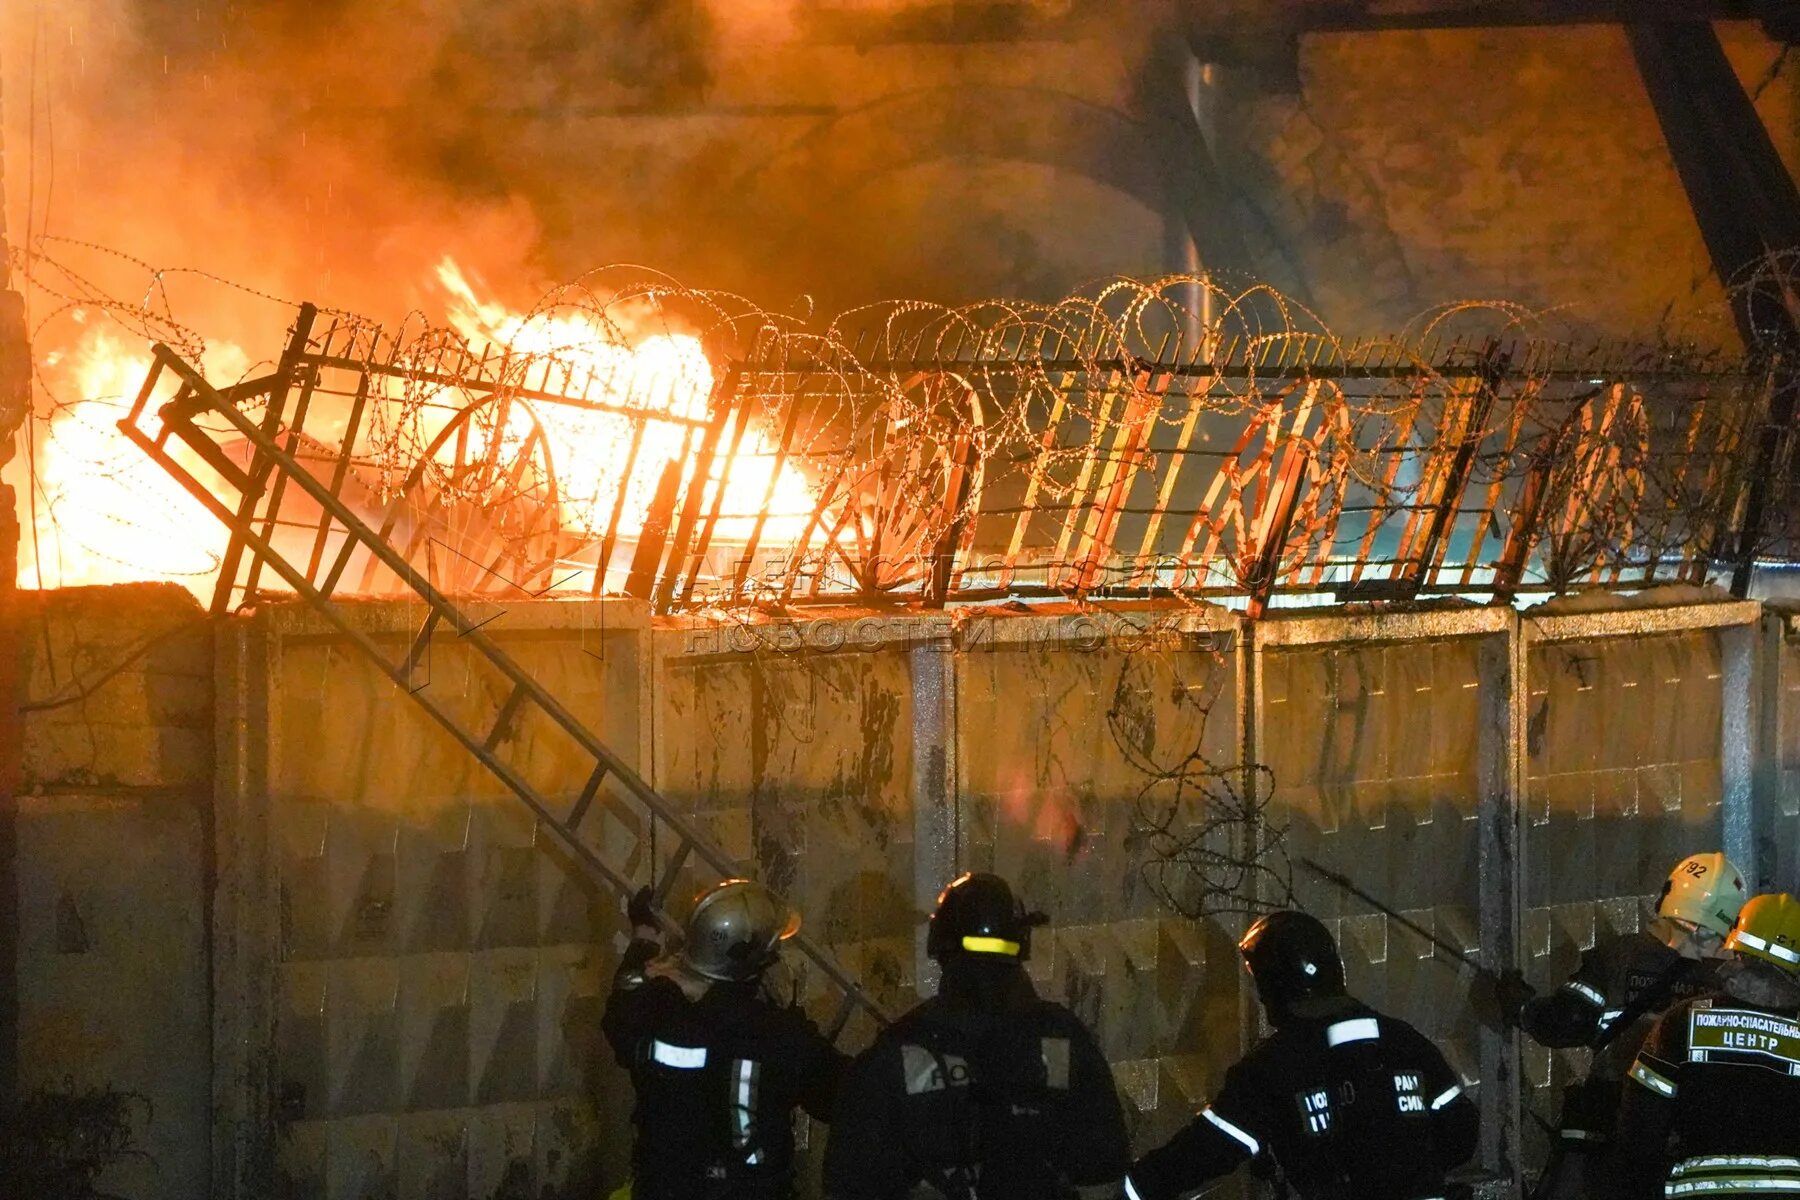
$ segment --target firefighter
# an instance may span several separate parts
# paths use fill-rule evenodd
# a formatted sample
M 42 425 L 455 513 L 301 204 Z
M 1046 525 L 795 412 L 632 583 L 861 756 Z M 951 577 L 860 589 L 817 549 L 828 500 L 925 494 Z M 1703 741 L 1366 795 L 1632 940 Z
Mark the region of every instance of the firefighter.
M 824 1161 L 825 1194 L 833 1200 L 883 1200 L 922 1193 L 957 1200 L 1053 1200 L 1074 1195 L 1076 1188 L 1117 1183 L 1129 1158 L 1128 1140 L 1111 1071 L 1089 1032 L 1069 1010 L 1038 998 L 1023 966 L 1030 956 L 1033 927 L 1044 922 L 1042 914 L 1028 914 L 1006 881 L 992 874 L 964 874 L 943 889 L 929 924 L 926 950 L 942 969 L 938 993 L 887 1028 L 853 1065 L 839 1100 Z
M 1725 945 L 1731 957 L 1720 969 L 1721 991 L 1675 1004 L 1656 1022 L 1629 1071 L 1622 1093 L 1612 1165 L 1621 1200 L 1648 1200 L 1652 1197 L 1791 1197 L 1800 1192 L 1800 901 L 1787 894 L 1759 896 L 1747 903 Z
M 1125 1185 L 1126 1200 L 1174 1200 L 1249 1162 L 1265 1173 L 1278 1172 L 1303 1200 L 1414 1200 L 1445 1195 L 1445 1175 L 1472 1155 L 1478 1136 L 1478 1115 L 1458 1077 L 1432 1043 L 1406 1022 L 1378 1013 L 1346 994 L 1344 968 L 1332 936 L 1318 920 L 1299 911 L 1278 911 L 1260 918 L 1245 935 L 1239 947 L 1273 1031 L 1228 1071 L 1218 1096 L 1169 1142 L 1131 1166 Z
M 638 1200 L 785 1200 L 793 1194 L 793 1110 L 798 1105 L 820 1120 L 827 1120 L 846 1060 L 798 1008 L 773 1001 L 761 989 L 763 974 L 778 961 L 780 943 L 798 931 L 799 919 L 770 889 L 749 880 L 726 880 L 699 896 L 676 951 L 665 951 L 649 889 L 638 892 L 628 908 L 634 935 L 619 966 L 601 1025 L 618 1061 L 630 1073 L 635 1093 L 632 1195 Z
M 1537 996 L 1516 970 L 1497 979 L 1497 1003 L 1503 1023 L 1516 1025 L 1539 1044 L 1553 1048 L 1589 1047 L 1595 1052 L 1587 1078 L 1564 1089 L 1558 1137 L 1539 1192 L 1546 1195 L 1567 1195 L 1582 1189 L 1597 1195 L 1604 1182 L 1605 1156 L 1600 1153 L 1611 1134 L 1621 1083 L 1655 1017 L 1676 1001 L 1714 990 L 1725 940 L 1748 894 L 1743 876 L 1723 853 L 1693 854 L 1676 865 L 1663 885 L 1653 920 L 1645 931 L 1599 938 L 1564 985 L 1547 995 Z

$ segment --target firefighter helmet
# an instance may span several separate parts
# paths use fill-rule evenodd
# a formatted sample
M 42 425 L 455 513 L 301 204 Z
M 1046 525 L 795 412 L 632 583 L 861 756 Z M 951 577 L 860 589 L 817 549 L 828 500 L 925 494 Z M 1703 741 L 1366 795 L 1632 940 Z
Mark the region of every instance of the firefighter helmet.
M 1299 1001 L 1342 995 L 1345 991 L 1345 972 L 1336 943 L 1324 925 L 1314 917 L 1296 910 L 1281 910 L 1264 915 L 1251 926 L 1238 945 L 1262 1003 L 1273 1021 L 1281 1021 Z
M 1749 895 L 1743 875 L 1723 853 L 1713 852 L 1688 856 L 1676 866 L 1665 882 L 1657 905 L 1657 915 L 1724 938 L 1729 933 Z
M 679 956 L 684 965 L 705 978 L 722 981 L 740 981 L 756 978 L 777 960 L 780 942 L 794 935 L 800 928 L 800 916 L 764 885 L 750 880 L 727 879 L 701 894 L 685 926 L 685 937 Z
M 1029 958 L 1032 928 L 1047 921 L 1043 914 L 1029 913 L 1005 879 L 988 873 L 965 873 L 946 886 L 940 893 L 928 927 L 927 950 L 931 958 L 941 961 L 952 955 L 963 954 L 987 960 L 1023 962 Z
M 1781 893 L 1757 896 L 1744 905 L 1736 925 L 1725 942 L 1726 949 L 1773 964 L 1790 975 L 1800 976 L 1800 903 L 1792 895 Z

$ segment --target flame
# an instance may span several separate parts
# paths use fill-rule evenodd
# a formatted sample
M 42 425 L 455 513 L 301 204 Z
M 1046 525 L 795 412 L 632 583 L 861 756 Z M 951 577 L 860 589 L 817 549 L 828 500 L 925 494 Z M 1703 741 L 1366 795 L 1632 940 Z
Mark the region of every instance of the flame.
M 128 412 L 151 367 L 150 356 L 111 328 L 90 325 L 78 337 L 72 349 L 44 356 L 44 377 L 52 392 L 80 397 L 36 421 L 34 497 L 20 496 L 21 516 L 35 511 L 34 529 L 21 538 L 18 581 L 21 587 L 59 587 L 162 579 L 180 582 L 207 599 L 227 540 L 226 528 L 193 496 L 119 432 L 118 423 Z M 208 365 L 223 375 L 242 368 L 247 359 L 233 346 L 218 344 L 208 349 Z M 215 474 L 182 445 L 171 443 L 170 450 L 202 481 L 216 482 Z M 144 425 L 155 434 L 155 417 L 147 414 Z
M 476 346 L 489 345 L 520 355 L 552 357 L 582 377 L 591 372 L 599 387 L 588 397 L 647 412 L 698 421 L 708 417 L 715 376 L 697 337 L 660 332 L 629 343 L 625 334 L 580 311 L 521 314 L 479 297 L 455 262 L 446 258 L 438 267 L 438 278 L 450 296 L 449 324 Z M 690 451 L 690 427 L 676 422 L 647 422 L 629 476 L 623 474 L 632 438 L 632 424 L 623 416 L 556 404 L 539 404 L 533 410 L 551 453 L 565 525 L 598 536 L 608 528 L 621 484 L 626 488 L 620 530 L 627 537 L 642 531 L 657 482 L 667 462 L 684 458 Z M 799 539 L 813 510 L 814 498 L 803 476 L 779 456 L 765 429 L 750 427 L 728 469 L 723 451 L 712 462 L 708 502 L 723 481 L 723 496 L 714 537 L 722 542 L 747 542 L 762 515 L 761 541 L 772 545 Z M 530 417 L 518 417 L 500 435 L 505 446 L 524 445 L 530 431 Z
M 35 420 L 35 528 L 21 540 L 18 584 L 29 588 L 173 579 L 208 599 L 228 540 L 226 527 L 117 428 L 152 367 L 148 351 L 115 329 L 91 324 L 77 311 L 73 344 L 43 355 L 41 367 L 47 394 L 78 398 Z M 466 339 L 529 357 L 549 357 L 596 381 L 588 398 L 674 419 L 642 421 L 549 401 L 518 407 L 499 430 L 470 429 L 471 436 L 497 438 L 494 458 L 506 464 L 526 451 L 544 456 L 556 482 L 558 514 L 566 531 L 596 539 L 608 530 L 618 504 L 618 537 L 627 544 L 642 532 L 658 481 L 671 460 L 692 465 L 692 422 L 708 418 L 715 373 L 696 337 L 660 333 L 632 340 L 584 313 L 519 313 L 480 297 L 453 261 L 445 259 L 437 272 L 449 296 L 448 321 Z M 713 460 L 707 502 L 723 488 L 715 542 L 747 542 L 762 513 L 761 540 L 767 545 L 797 539 L 812 512 L 813 497 L 802 474 L 778 458 L 764 430 L 751 427 L 728 468 L 722 452 Z M 214 381 L 242 378 L 249 361 L 235 346 L 211 344 L 201 369 Z M 233 494 L 187 447 L 172 439 L 166 448 L 199 480 L 221 497 Z M 428 419 L 442 428 L 458 410 L 448 391 Z M 152 437 L 157 431 L 154 410 L 164 397 L 153 397 L 140 424 Z M 586 590 L 592 568 L 567 575 L 561 585 Z M 456 441 L 450 438 L 435 456 L 446 465 L 454 460 Z M 643 429 L 629 472 L 626 468 L 634 427 Z M 621 572 L 630 556 L 614 556 Z

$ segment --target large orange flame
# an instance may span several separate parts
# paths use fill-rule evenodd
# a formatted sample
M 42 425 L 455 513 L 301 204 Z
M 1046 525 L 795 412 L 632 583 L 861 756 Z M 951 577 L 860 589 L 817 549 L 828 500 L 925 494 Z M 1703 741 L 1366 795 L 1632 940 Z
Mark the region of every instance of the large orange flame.
M 452 298 L 448 321 L 472 343 L 510 350 L 515 355 L 549 356 L 574 368 L 577 378 L 591 372 L 610 402 L 644 411 L 694 419 L 707 417 L 715 380 L 713 368 L 696 337 L 661 332 L 630 343 L 583 312 L 520 314 L 479 298 L 455 263 L 447 259 L 438 266 L 439 279 Z M 625 417 L 547 403 L 534 409 L 554 457 L 564 522 L 577 530 L 602 532 L 610 519 L 631 430 Z M 727 543 L 747 541 L 761 512 L 761 539 L 774 546 L 799 537 L 815 503 L 804 478 L 789 462 L 777 463 L 776 449 L 762 428 L 749 428 L 728 471 L 723 456 L 715 459 L 710 478 L 716 487 L 723 478 L 724 493 L 715 537 Z M 688 434 L 681 424 L 653 422 L 646 429 L 626 489 L 623 530 L 627 537 L 641 531 L 662 464 L 685 455 Z M 523 442 L 526 430 L 516 425 L 501 436 Z
M 41 369 L 52 394 L 77 397 L 35 424 L 33 495 L 18 497 L 21 515 L 32 514 L 36 524 L 21 537 L 18 581 L 21 587 L 58 587 L 153 580 L 175 580 L 208 597 L 228 535 L 223 525 L 193 496 L 120 433 L 117 422 L 126 415 L 150 371 L 150 355 L 113 328 L 89 324 L 81 312 L 74 315 L 81 330 L 68 350 L 46 353 Z M 207 365 L 219 378 L 236 378 L 247 362 L 235 347 L 217 342 L 208 349 Z M 200 480 L 216 483 L 215 474 L 181 445 L 170 449 Z M 145 418 L 153 435 L 155 417 Z
M 52 394 L 76 397 L 35 426 L 35 531 L 22 539 L 19 582 L 25 588 L 172 579 L 209 598 L 227 537 L 226 527 L 116 429 L 150 370 L 149 354 L 115 329 L 89 324 L 77 314 L 80 331 L 67 348 L 44 354 L 41 369 Z M 449 297 L 447 320 L 478 349 L 487 344 L 519 356 L 553 357 L 580 377 L 590 370 L 600 389 L 591 396 L 644 412 L 694 420 L 707 417 L 714 384 L 714 370 L 696 337 L 665 333 L 630 341 L 581 312 L 522 314 L 480 297 L 455 263 L 446 258 L 437 273 Z M 664 464 L 690 457 L 688 425 L 647 421 L 629 476 L 624 465 L 634 423 L 621 415 L 541 402 L 496 432 L 500 459 L 523 450 L 534 418 L 554 472 L 561 525 L 577 535 L 597 536 L 609 526 L 620 487 L 625 489 L 618 534 L 628 542 L 641 532 Z M 724 488 L 715 540 L 728 545 L 747 541 L 762 513 L 761 540 L 772 546 L 797 538 L 814 505 L 806 481 L 790 463 L 780 464 L 764 429 L 747 430 L 735 459 L 715 458 L 710 483 Z M 248 359 L 235 347 L 217 342 L 209 347 L 203 369 L 215 381 L 242 378 Z M 180 444 L 168 446 L 198 479 L 217 485 L 216 476 Z M 559 586 L 586 591 L 592 584 L 592 571 L 563 571 Z M 446 422 L 456 409 L 448 391 L 422 420 Z M 154 436 L 154 399 L 142 421 Z M 448 441 L 438 453 L 447 459 L 455 449 Z

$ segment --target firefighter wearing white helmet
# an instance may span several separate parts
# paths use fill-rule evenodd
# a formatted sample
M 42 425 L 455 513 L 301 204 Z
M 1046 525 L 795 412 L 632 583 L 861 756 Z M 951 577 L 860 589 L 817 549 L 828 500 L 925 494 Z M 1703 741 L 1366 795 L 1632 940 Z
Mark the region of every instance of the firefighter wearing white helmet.
M 1691 854 L 1676 865 L 1663 884 L 1653 916 L 1643 931 L 1600 936 L 1582 957 L 1576 970 L 1557 990 L 1538 996 L 1517 971 L 1483 980 L 1493 991 L 1477 999 L 1477 1008 L 1502 1023 L 1516 1025 L 1541 1045 L 1556 1048 L 1589 1047 L 1594 1055 L 1588 1078 L 1565 1089 L 1556 1147 L 1537 1194 L 1544 1196 L 1602 1194 L 1605 1159 L 1599 1152 L 1610 1140 L 1618 1103 L 1619 1087 L 1655 1017 L 1675 1002 L 1714 990 L 1725 941 L 1749 893 L 1742 874 L 1722 852 Z
M 620 964 L 601 1025 L 619 1063 L 630 1072 L 636 1097 L 632 1193 L 634 1200 L 787 1200 L 793 1193 L 794 1152 L 793 1111 L 796 1105 L 827 1121 L 846 1060 L 796 1006 L 775 1001 L 762 990 L 763 974 L 778 961 L 780 944 L 799 930 L 799 917 L 768 888 L 751 880 L 726 880 L 698 896 L 677 948 L 666 950 L 650 888 L 639 891 L 628 908 L 634 934 Z
M 1621 1101 L 1613 1169 L 1622 1200 L 1646 1200 L 1659 1196 L 1771 1197 L 1800 1195 L 1800 902 L 1789 894 L 1760 895 L 1745 905 L 1725 944 L 1730 959 L 1719 969 L 1720 991 L 1673 1005 L 1655 1024 L 1631 1067 Z M 1673 1159 L 1661 1151 L 1673 1142 Z

